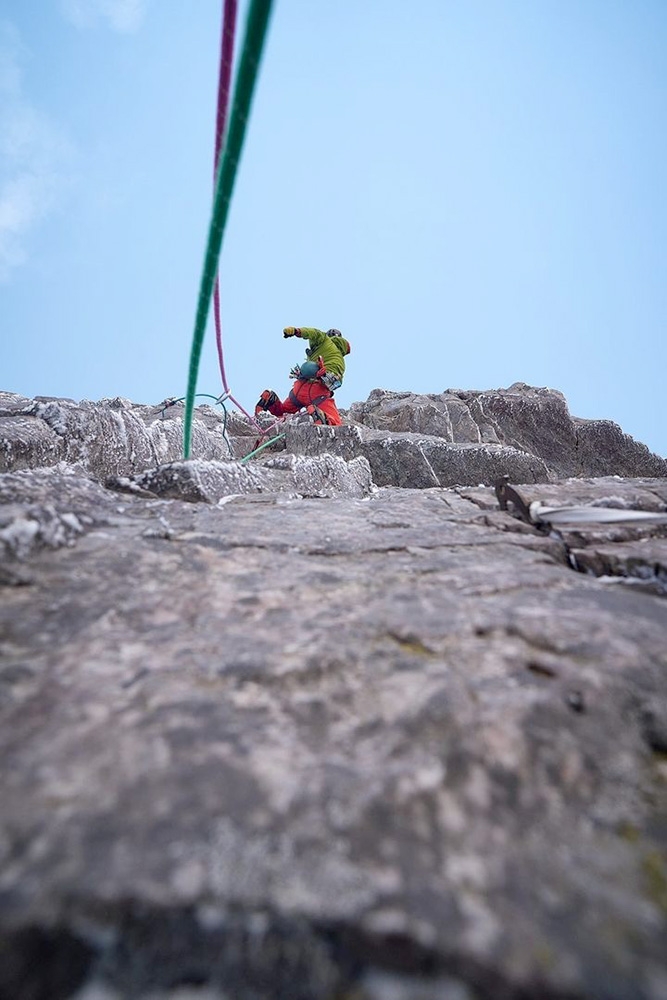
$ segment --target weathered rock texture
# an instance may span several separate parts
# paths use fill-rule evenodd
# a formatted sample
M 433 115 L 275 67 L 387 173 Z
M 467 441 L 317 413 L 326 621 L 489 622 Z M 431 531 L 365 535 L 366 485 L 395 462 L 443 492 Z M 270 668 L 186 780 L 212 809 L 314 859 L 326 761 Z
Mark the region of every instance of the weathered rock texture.
M 523 383 L 516 383 L 508 389 L 489 390 L 484 392 L 448 390 L 440 394 L 421 395 L 374 389 L 366 402 L 353 404 L 349 412 L 349 419 L 375 429 L 415 433 L 443 439 L 451 443 L 503 445 L 542 459 L 554 477 L 619 475 L 626 476 L 667 476 L 667 462 L 624 433 L 618 425 L 609 420 L 585 420 L 571 416 L 564 395 L 553 389 L 531 387 Z
M 83 434 L 72 444 L 64 432 L 59 460 L 0 475 L 0 1000 L 529 1000 L 663 1000 L 667 995 L 667 602 L 667 528 L 659 523 L 548 529 L 501 511 L 490 487 L 373 488 L 354 428 L 337 433 L 337 454 L 296 455 L 331 436 L 290 429 L 286 451 L 232 466 L 225 456 L 139 468 L 121 453 L 92 459 Z M 534 483 L 520 488 L 523 501 L 667 511 L 667 480 L 647 477 Z
M 291 492 L 298 496 L 334 496 L 362 497 L 370 495 L 375 489 L 367 461 L 362 456 L 347 462 L 338 457 L 326 453 L 310 458 L 289 454 L 264 458 L 253 467 L 239 462 L 193 460 L 176 462 L 153 469 L 134 477 L 107 481 L 108 485 L 160 496 L 196 501 L 217 502 L 230 496 L 267 492 Z
M 571 476 L 667 476 L 667 460 L 653 454 L 608 420 L 587 421 L 571 417 L 564 397 L 558 391 L 516 384 L 510 388 L 480 392 L 447 392 L 430 396 L 374 390 L 366 402 L 353 404 L 346 416 L 348 427 L 318 431 L 297 421 L 288 422 L 288 449 L 311 456 L 327 451 L 345 458 L 366 457 L 377 485 L 419 487 L 490 484 L 507 472 L 513 482 L 541 482 Z M 62 461 L 79 464 L 98 478 L 133 475 L 180 459 L 182 455 L 182 406 L 139 406 L 121 398 L 94 403 L 42 398 L 34 400 L 0 392 L 0 472 L 54 465 Z M 240 459 L 253 450 L 258 431 L 236 412 L 225 414 L 209 405 L 196 406 L 191 455 L 206 460 Z M 285 448 L 281 440 L 274 447 Z
M 346 458 L 363 457 L 368 461 L 375 483 L 380 486 L 391 485 L 409 488 L 424 488 L 443 486 L 491 484 L 506 473 L 515 482 L 545 482 L 551 477 L 549 471 L 542 459 L 508 446 L 480 444 L 451 444 L 440 439 L 407 432 L 376 431 L 359 426 L 321 427 L 303 423 L 287 424 L 286 440 L 288 451 L 316 457 L 323 450 Z
M 54 465 L 62 461 L 78 464 L 101 479 L 116 475 L 126 475 L 179 459 L 182 455 L 182 408 L 178 406 L 167 408 L 136 405 L 125 399 L 104 400 L 97 403 L 43 398 L 31 400 L 8 393 L 0 393 L 0 472 Z M 231 453 L 241 457 L 246 450 L 235 450 L 232 441 L 235 434 L 251 435 L 251 430 L 240 416 L 234 412 L 227 417 L 210 406 L 197 406 L 193 426 L 192 453 L 202 459 L 227 459 Z

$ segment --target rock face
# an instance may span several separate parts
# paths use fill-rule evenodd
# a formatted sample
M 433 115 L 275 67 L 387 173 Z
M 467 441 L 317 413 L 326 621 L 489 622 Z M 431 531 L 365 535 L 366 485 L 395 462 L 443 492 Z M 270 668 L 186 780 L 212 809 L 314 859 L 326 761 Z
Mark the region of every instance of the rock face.
M 116 475 L 125 475 L 179 459 L 182 454 L 181 408 L 138 406 L 125 399 L 105 400 L 97 403 L 41 398 L 33 401 L 8 393 L 0 393 L 0 472 L 55 465 L 62 461 L 79 464 L 100 479 Z M 225 426 L 224 416 L 209 406 L 199 406 L 193 425 L 192 453 L 203 459 L 224 459 L 235 453 L 229 437 L 241 427 L 246 436 L 250 431 L 237 414 L 230 415 L 230 429 Z
M 236 495 L 290 491 L 297 496 L 336 496 L 359 497 L 368 496 L 375 490 L 368 463 L 364 458 L 355 458 L 349 462 L 327 453 L 309 459 L 291 453 L 262 460 L 255 468 L 232 461 L 215 461 L 191 460 L 171 463 L 132 477 L 107 480 L 107 485 L 132 492 L 189 500 L 215 503 Z
M 554 477 L 619 475 L 626 476 L 667 476 L 667 462 L 627 435 L 613 422 L 605 420 L 582 420 L 571 416 L 564 396 L 556 390 L 530 387 L 522 383 L 516 383 L 508 389 L 491 390 L 486 392 L 447 390 L 441 394 L 422 395 L 374 390 L 366 402 L 353 404 L 348 414 L 351 420 L 379 430 L 418 433 L 453 443 L 503 445 L 542 459 Z
M 371 430 L 361 426 L 321 427 L 300 423 L 286 426 L 287 449 L 298 454 L 317 456 L 324 450 L 345 458 L 362 457 L 368 461 L 375 483 L 380 486 L 391 485 L 409 488 L 424 488 L 443 486 L 491 484 L 504 474 L 509 474 L 513 482 L 544 482 L 550 478 L 549 470 L 541 459 L 511 447 L 499 445 L 451 444 L 436 437 L 407 432 L 392 432 Z
M 556 479 L 550 459 L 513 442 L 461 443 L 419 429 L 341 428 L 334 433 L 295 423 L 275 448 L 243 464 L 223 454 L 182 463 L 175 446 L 178 420 L 135 422 L 135 407 L 118 411 L 135 455 L 91 449 L 81 428 L 50 450 L 36 414 L 5 417 L 13 469 L 0 476 L 0 1000 L 530 1000 L 663 1000 L 667 994 L 667 524 L 667 478 Z M 421 451 L 409 443 L 429 438 L 470 457 L 470 484 L 449 489 L 426 481 Z M 575 506 L 654 513 L 654 521 L 558 525 L 530 522 L 530 511 Z M 511 461 L 528 463 L 515 508 L 501 510 L 494 489 L 478 485 Z M 385 447 L 399 476 L 412 466 L 419 488 L 373 485 L 374 449 Z M 172 441 L 175 450 L 139 469 L 139 441 Z M 200 417 L 200 447 L 224 446 L 218 415 Z M 233 423 L 232 444 L 248 454 L 255 436 Z
M 320 455 L 325 437 L 327 451 L 347 458 L 366 457 L 376 484 L 418 488 L 441 486 L 491 484 L 506 472 L 514 482 L 540 482 L 574 476 L 667 477 L 667 462 L 621 431 L 616 424 L 604 420 L 586 421 L 571 417 L 564 397 L 558 391 L 516 384 L 509 388 L 483 392 L 448 391 L 435 396 L 374 390 L 366 402 L 353 404 L 346 416 L 347 426 L 317 434 L 297 421 L 288 425 L 289 448 L 296 453 Z M 0 472 L 54 465 L 62 461 L 79 464 L 99 479 L 143 473 L 147 469 L 180 460 L 182 453 L 182 406 L 139 406 L 121 398 L 94 403 L 42 398 L 34 400 L 0 392 Z M 240 459 L 252 450 L 258 434 L 241 416 L 205 405 L 196 407 L 193 425 L 192 455 L 202 460 Z

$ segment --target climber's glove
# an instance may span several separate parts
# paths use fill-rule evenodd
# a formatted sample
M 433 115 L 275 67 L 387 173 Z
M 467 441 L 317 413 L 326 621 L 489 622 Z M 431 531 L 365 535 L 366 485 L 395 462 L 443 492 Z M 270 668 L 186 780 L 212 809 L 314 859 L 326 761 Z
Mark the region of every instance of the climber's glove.
M 278 395 L 272 390 L 267 389 L 262 392 L 255 407 L 255 415 L 257 415 L 263 411 L 269 410 L 271 406 L 278 402 Z
M 293 336 L 300 337 L 301 333 L 300 328 L 290 327 L 286 327 L 283 331 L 284 338 L 288 338 Z
M 301 378 L 301 367 L 297 364 L 291 369 L 289 373 L 289 377 L 296 380 Z
M 321 379 L 326 373 L 326 368 L 322 356 L 320 355 L 317 360 L 318 362 L 318 370 L 316 374 L 316 377 Z

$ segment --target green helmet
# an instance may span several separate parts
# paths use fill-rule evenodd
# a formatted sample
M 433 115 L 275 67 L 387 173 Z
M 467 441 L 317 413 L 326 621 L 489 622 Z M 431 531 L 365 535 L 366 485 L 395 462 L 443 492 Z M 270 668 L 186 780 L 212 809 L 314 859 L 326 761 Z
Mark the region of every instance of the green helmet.
M 313 361 L 305 361 L 300 364 L 300 377 L 304 379 L 310 379 L 315 378 L 319 369 L 319 365 Z

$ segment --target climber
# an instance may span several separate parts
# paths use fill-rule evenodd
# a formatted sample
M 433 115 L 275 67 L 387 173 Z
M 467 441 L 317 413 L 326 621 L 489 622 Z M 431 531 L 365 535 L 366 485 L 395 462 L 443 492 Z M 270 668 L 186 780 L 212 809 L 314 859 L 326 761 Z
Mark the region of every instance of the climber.
M 308 340 L 309 346 L 306 350 L 307 360 L 292 368 L 290 375 L 295 381 L 287 398 L 281 402 L 274 390 L 263 390 L 255 409 L 255 415 L 265 410 L 278 417 L 305 409 L 316 424 L 340 425 L 342 421 L 333 396 L 335 390 L 341 386 L 345 371 L 345 356 L 351 352 L 350 344 L 341 334 L 339 330 L 331 329 L 326 332 L 313 328 L 286 327 L 283 331 L 284 338 L 297 337 Z

